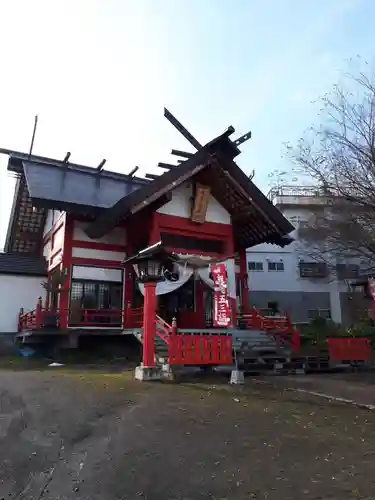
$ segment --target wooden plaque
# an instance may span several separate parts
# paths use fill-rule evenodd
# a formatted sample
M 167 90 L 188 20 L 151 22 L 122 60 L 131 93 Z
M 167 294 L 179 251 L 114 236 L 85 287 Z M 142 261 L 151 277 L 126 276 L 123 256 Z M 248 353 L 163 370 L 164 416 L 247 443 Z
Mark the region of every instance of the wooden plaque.
M 209 186 L 204 186 L 197 183 L 195 191 L 195 197 L 193 201 L 193 206 L 192 210 L 191 219 L 194 222 L 201 223 L 205 222 L 208 205 L 211 190 Z

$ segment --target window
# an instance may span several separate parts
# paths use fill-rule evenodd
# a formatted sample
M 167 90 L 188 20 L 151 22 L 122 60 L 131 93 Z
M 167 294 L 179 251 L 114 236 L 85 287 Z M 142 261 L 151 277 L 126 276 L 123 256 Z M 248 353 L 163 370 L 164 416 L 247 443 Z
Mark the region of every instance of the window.
M 337 277 L 339 280 L 350 279 L 354 279 L 358 277 L 359 275 L 359 266 L 355 264 L 337 264 L 336 269 Z
M 300 263 L 299 265 L 300 277 L 305 278 L 324 278 L 328 276 L 328 268 L 326 263 L 318 262 L 309 262 L 311 263 L 305 262 L 307 263 Z
M 268 262 L 268 271 L 284 271 L 284 263 L 282 262 Z
M 109 324 L 115 326 L 120 326 L 122 320 L 121 316 L 122 302 L 122 284 L 105 282 L 80 280 L 73 280 L 71 285 L 70 300 L 70 325 L 85 323 L 87 317 L 89 326 L 100 326 L 101 323 Z M 113 312 L 110 310 L 118 311 L 118 314 Z M 104 314 L 108 311 L 108 315 Z
M 248 270 L 251 271 L 263 271 L 263 262 L 259 262 L 251 261 L 252 262 L 248 262 Z
M 319 318 L 330 319 L 331 319 L 331 311 L 328 309 L 316 309 L 314 310 L 308 310 L 308 319 L 311 320 Z

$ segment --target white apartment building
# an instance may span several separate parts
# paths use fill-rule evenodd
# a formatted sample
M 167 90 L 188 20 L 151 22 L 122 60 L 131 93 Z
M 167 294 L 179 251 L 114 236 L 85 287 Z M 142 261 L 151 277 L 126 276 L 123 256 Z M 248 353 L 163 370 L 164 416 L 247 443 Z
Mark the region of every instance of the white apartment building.
M 318 263 L 315 258 L 309 258 L 308 251 L 301 253 L 301 247 L 298 243 L 297 229 L 291 235 L 296 241 L 283 248 L 269 244 L 262 244 L 247 250 L 247 264 L 249 279 L 249 294 L 250 304 L 260 309 L 272 309 L 276 304 L 279 311 L 288 312 L 295 322 L 307 322 L 318 316 L 330 318 L 337 323 L 351 323 L 349 311 L 350 307 L 349 301 L 353 298 L 353 291 L 348 285 L 348 278 L 356 279 L 360 267 L 352 264 L 341 265 L 335 269 L 330 268 L 324 261 Z M 318 193 L 316 188 L 306 187 L 280 187 L 271 191 L 269 196 L 277 207 L 292 224 L 297 228 L 300 223 L 307 222 L 317 207 L 323 203 L 322 196 Z

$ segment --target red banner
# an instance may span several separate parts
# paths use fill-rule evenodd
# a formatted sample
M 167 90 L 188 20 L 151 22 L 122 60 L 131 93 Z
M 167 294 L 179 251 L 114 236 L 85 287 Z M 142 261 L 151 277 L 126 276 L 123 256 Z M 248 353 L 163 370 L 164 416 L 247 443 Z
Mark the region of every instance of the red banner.
M 231 316 L 228 298 L 227 281 L 227 273 L 225 264 L 211 264 L 210 268 L 214 284 L 213 317 L 213 327 L 227 327 L 231 326 Z
M 371 296 L 375 301 L 375 279 L 371 278 L 368 279 L 369 287 L 369 291 Z

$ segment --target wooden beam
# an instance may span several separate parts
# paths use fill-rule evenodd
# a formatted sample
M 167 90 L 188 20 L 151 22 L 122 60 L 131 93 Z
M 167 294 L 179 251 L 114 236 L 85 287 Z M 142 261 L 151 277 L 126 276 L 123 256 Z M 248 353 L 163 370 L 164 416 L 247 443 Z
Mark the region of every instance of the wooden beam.
M 237 147 L 238 146 L 250 139 L 252 135 L 251 131 L 249 131 L 249 132 L 240 137 L 234 141 L 234 143 Z
M 63 163 L 67 163 L 71 155 L 71 153 L 69 152 L 67 152 L 64 158 Z
M 193 153 L 191 153 L 179 150 L 172 149 L 171 152 L 172 155 L 176 156 L 180 156 L 180 157 L 188 159 L 192 157 L 193 155 Z
M 28 241 L 32 242 L 39 241 L 41 237 L 40 232 L 40 231 L 35 232 L 33 231 L 22 231 L 20 230 L 16 233 L 15 238 L 17 240 L 24 241 Z
M 100 163 L 96 168 L 99 173 L 103 168 L 106 162 L 106 159 L 103 159 Z
M 164 115 L 168 120 L 194 147 L 198 150 L 202 148 L 202 146 L 188 131 L 170 112 L 167 108 L 164 108 Z
M 135 166 L 129 173 L 128 175 L 129 177 L 133 177 L 135 173 L 139 170 L 139 166 Z
M 160 175 L 154 174 L 152 174 L 146 173 L 145 177 L 151 180 L 154 180 L 160 177 Z
M 162 168 L 168 170 L 179 167 L 179 165 L 169 164 L 170 163 L 159 162 L 157 166 L 160 168 Z

